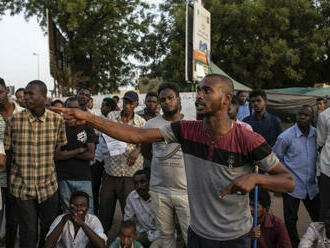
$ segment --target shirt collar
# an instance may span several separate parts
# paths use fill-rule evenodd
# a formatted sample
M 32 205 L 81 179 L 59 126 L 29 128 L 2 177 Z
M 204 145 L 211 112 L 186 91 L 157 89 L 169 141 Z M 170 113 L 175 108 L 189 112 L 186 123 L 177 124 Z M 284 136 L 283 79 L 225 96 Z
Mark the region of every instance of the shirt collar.
M 30 110 L 26 109 L 29 121 L 32 123 L 32 122 L 39 121 L 43 122 L 45 121 L 48 114 L 49 110 L 45 109 L 45 111 L 43 115 L 39 117 L 36 116 L 32 114 Z
M 262 117 L 261 120 L 267 118 L 269 115 L 267 111 L 266 111 Z M 255 111 L 252 115 L 254 119 L 259 120 L 256 116 L 255 113 Z
M 151 197 L 146 201 L 142 198 L 140 197 L 136 190 L 132 191 L 134 192 L 133 195 L 133 196 L 135 199 L 139 199 L 145 202 L 147 202 L 151 201 Z
M 137 120 L 138 116 L 137 118 L 137 114 L 133 113 L 133 119 L 131 119 L 127 122 L 130 123 L 131 123 L 132 121 L 133 125 L 137 125 L 138 121 Z M 122 122 L 121 119 L 121 115 L 122 111 L 118 111 L 116 119 L 120 122 Z
M 304 136 L 304 135 L 301 131 L 297 124 L 297 122 L 294 126 L 295 132 L 297 137 Z M 316 134 L 315 130 L 311 125 L 310 127 L 308 137 L 309 138 L 315 136 L 316 136 Z

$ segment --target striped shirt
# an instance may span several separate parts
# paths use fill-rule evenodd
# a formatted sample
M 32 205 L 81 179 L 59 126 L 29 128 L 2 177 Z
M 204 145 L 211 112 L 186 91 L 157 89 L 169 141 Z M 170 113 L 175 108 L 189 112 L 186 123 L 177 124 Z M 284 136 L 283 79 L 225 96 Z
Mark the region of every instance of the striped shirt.
M 10 191 L 14 196 L 23 200 L 36 199 L 40 203 L 47 199 L 55 193 L 58 188 L 54 161 L 55 149 L 58 146 L 63 146 L 67 143 L 64 120 L 61 116 L 46 109 L 42 116 L 38 117 L 34 116 L 28 109 L 21 112 L 14 114 L 8 122 L 6 130 L 5 141 L 5 149 L 11 153 L 12 157 L 10 172 Z
M 178 121 L 160 128 L 163 137 L 167 143 L 175 142 L 180 143 L 183 151 L 187 180 L 187 187 L 191 218 L 190 226 L 196 234 L 207 239 L 221 241 L 235 239 L 240 237 L 248 233 L 252 226 L 252 218 L 249 207 L 249 199 L 248 195 L 227 194 L 223 199 L 219 199 L 219 193 L 225 189 L 234 179 L 241 176 L 252 172 L 255 164 L 259 165 L 261 170 L 268 172 L 279 162 L 264 138 L 258 134 L 250 131 L 245 127 L 233 121 L 233 127 L 229 133 L 222 136 L 218 136 L 216 140 L 211 140 L 204 130 L 202 121 Z

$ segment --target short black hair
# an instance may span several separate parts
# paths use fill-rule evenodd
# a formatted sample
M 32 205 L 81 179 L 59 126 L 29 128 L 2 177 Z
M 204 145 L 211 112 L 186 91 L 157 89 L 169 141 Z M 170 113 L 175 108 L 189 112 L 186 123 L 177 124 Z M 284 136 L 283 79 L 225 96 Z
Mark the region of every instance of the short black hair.
M 237 92 L 236 95 L 238 96 L 242 93 L 247 93 L 247 91 L 246 91 L 241 90 Z
M 120 229 L 123 230 L 121 229 L 127 228 L 131 228 L 135 230 L 136 232 L 136 223 L 132 220 L 124 220 L 126 221 L 122 221 Z
M 249 96 L 250 100 L 251 98 L 260 96 L 265 100 L 267 100 L 267 95 L 265 91 L 261 89 L 257 89 L 253 90 L 252 92 L 250 92 Z
M 111 98 L 109 97 L 107 97 L 103 99 L 102 102 L 104 102 L 106 106 L 110 108 L 111 110 L 115 110 L 117 106 L 116 102 Z
M 150 179 L 150 171 L 147 169 L 144 169 L 136 171 L 134 175 L 133 176 L 133 177 L 137 175 L 145 175 L 149 181 Z
M 119 97 L 119 96 L 114 96 L 111 98 L 116 99 L 117 99 L 118 102 L 120 98 Z
M 7 88 L 6 84 L 3 78 L 0 77 L 0 85 L 1 85 L 5 88 Z
M 18 88 L 15 93 L 15 96 L 18 92 L 23 91 L 24 93 L 24 88 Z
M 34 80 L 30 82 L 29 82 L 26 87 L 28 87 L 33 85 L 37 87 L 40 91 L 43 96 L 47 97 L 47 87 L 45 83 L 43 81 L 39 80 Z
M 170 89 L 174 91 L 177 97 L 179 97 L 180 93 L 179 89 L 176 84 L 172 83 L 162 83 L 159 87 L 157 92 L 159 96 L 161 92 L 162 91 L 166 89 Z
M 327 102 L 327 98 L 319 97 L 315 100 L 318 101 L 324 101 L 325 105 Z
M 264 208 L 269 209 L 271 205 L 271 199 L 270 195 L 268 191 L 262 188 L 258 188 L 258 203 L 260 203 Z M 253 202 L 254 202 L 254 198 L 255 190 L 253 189 L 249 194 L 250 201 Z
M 204 77 L 204 79 L 214 77 L 218 78 L 221 82 L 224 82 L 228 87 L 229 85 L 229 91 L 232 93 L 234 90 L 234 85 L 232 80 L 228 77 L 224 75 L 213 73 L 209 74 Z
M 87 201 L 89 207 L 89 196 L 86 192 L 82 191 L 76 191 L 72 193 L 70 198 L 70 202 L 71 204 L 73 200 L 78 197 L 85 197 Z
M 74 101 L 78 101 L 77 97 L 76 96 L 72 96 L 68 98 L 67 98 L 65 102 L 64 101 L 64 105 L 66 108 L 69 103 L 70 102 Z
M 148 92 L 146 95 L 145 99 L 147 99 L 149 97 L 154 97 L 158 98 L 158 94 L 155 92 Z
M 77 96 L 78 95 L 80 91 L 84 90 L 88 90 L 91 94 L 92 93 L 91 89 L 87 87 L 83 86 L 84 87 L 79 88 L 77 92 Z
M 57 100 L 53 100 L 51 103 L 51 106 L 55 106 L 55 104 L 59 103 L 63 105 L 64 106 L 63 100 L 62 102 L 60 99 L 55 99 Z

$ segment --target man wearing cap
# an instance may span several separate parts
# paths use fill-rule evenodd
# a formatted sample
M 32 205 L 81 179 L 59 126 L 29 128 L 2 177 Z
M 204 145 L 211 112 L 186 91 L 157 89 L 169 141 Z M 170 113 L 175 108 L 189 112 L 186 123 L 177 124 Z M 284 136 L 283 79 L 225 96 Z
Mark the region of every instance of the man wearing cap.
M 140 145 L 130 144 L 119 141 L 102 134 L 102 139 L 100 139 L 100 146 L 101 146 L 104 158 L 104 166 L 105 172 L 103 175 L 100 193 L 100 198 L 99 217 L 102 223 L 105 233 L 108 233 L 111 227 L 115 210 L 117 199 L 120 203 L 122 213 L 124 213 L 126 199 L 129 193 L 135 188 L 134 183 L 133 176 L 135 172 L 143 168 L 143 158 L 140 153 Z M 114 111 L 109 113 L 108 119 L 115 122 L 122 123 L 139 128 L 145 126 L 145 120 L 133 112 L 138 105 L 138 96 L 136 92 L 132 91 L 125 92 L 123 99 L 123 106 L 122 111 Z

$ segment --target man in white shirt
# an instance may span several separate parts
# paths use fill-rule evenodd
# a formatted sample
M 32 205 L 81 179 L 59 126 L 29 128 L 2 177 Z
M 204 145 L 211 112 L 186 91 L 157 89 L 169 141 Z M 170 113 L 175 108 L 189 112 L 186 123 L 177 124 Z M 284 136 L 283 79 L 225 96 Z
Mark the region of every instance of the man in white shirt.
M 81 248 L 90 247 L 105 248 L 107 237 L 104 233 L 102 225 L 98 218 L 95 215 L 87 214 L 89 206 L 89 197 L 87 193 L 79 191 L 75 191 L 71 196 L 70 203 L 70 212 L 58 216 L 53 222 L 47 235 L 46 240 L 45 248 L 72 248 L 70 247 Z
M 144 169 L 145 170 L 140 170 L 135 173 L 133 179 L 134 179 L 135 189 L 127 197 L 124 216 L 124 220 L 132 220 L 132 219 L 136 221 L 137 235 L 137 240 L 145 247 L 156 248 L 161 247 L 160 238 L 159 240 L 160 233 L 156 226 L 155 220 L 155 216 L 153 212 L 151 204 L 151 200 L 149 192 L 149 186 L 150 174 L 148 170 Z

